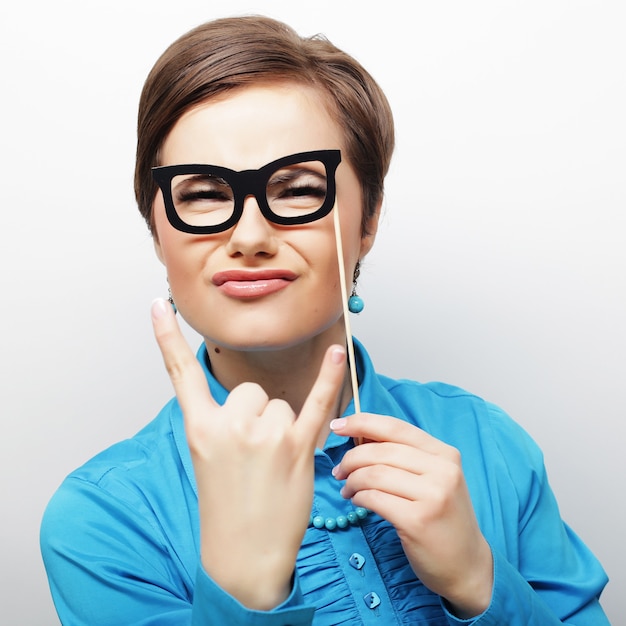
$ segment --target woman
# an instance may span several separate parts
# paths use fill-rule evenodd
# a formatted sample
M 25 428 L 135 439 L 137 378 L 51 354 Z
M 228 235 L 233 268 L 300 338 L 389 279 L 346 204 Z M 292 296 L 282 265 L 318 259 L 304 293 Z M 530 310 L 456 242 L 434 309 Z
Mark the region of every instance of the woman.
M 175 42 L 156 63 L 145 84 L 140 103 L 135 187 L 139 207 L 150 227 L 171 288 L 170 304 L 158 299 L 151 308 L 154 330 L 177 395 L 140 434 L 101 453 L 67 478 L 49 504 L 42 526 L 42 549 L 57 610 L 64 624 L 418 624 L 607 625 L 598 599 L 607 577 L 591 553 L 561 520 L 536 444 L 498 408 L 461 390 L 444 385 L 391 380 L 376 373 L 363 346 L 356 343 L 356 361 L 346 357 L 345 293 L 356 290 L 360 263 L 373 245 L 393 140 L 393 122 L 386 98 L 360 64 L 322 38 L 302 39 L 282 23 L 259 17 L 223 19 L 198 27 Z M 185 343 L 176 324 L 175 309 L 205 340 L 196 358 Z

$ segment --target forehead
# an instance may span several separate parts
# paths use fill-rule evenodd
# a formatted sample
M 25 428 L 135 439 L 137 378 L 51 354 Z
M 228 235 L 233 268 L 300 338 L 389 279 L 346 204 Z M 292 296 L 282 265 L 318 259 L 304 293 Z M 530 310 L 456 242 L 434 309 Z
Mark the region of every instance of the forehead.
M 184 113 L 173 127 L 162 146 L 160 164 L 165 165 L 180 163 L 205 163 L 219 165 L 235 170 L 254 169 L 289 154 L 315 150 L 342 149 L 345 143 L 343 134 L 332 113 L 328 104 L 318 90 L 311 87 L 293 83 L 283 83 L 246 87 L 203 102 Z

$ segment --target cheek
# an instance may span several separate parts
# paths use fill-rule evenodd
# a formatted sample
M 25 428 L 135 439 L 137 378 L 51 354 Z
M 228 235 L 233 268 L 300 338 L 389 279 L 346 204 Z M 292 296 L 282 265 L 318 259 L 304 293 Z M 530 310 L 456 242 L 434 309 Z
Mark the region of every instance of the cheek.
M 347 210 L 342 217 L 340 215 L 340 223 L 345 271 L 349 283 L 352 279 L 352 273 L 355 265 L 361 256 L 362 243 L 360 214 L 357 215 L 356 211 L 348 213 Z
M 316 278 L 315 291 L 318 297 L 329 304 L 333 301 L 333 306 L 341 310 L 340 269 L 338 263 L 338 255 L 337 240 L 335 234 L 334 218 L 331 214 L 329 218 L 329 226 L 324 235 L 317 238 L 308 249 L 312 254 L 308 260 Z M 345 276 L 344 290 L 349 289 L 352 283 L 354 268 L 359 257 L 360 239 L 360 228 L 355 228 L 350 219 L 344 219 L 340 218 L 340 225 L 342 240 L 343 263 Z
M 350 168 L 346 168 L 338 181 L 338 194 L 337 198 L 343 246 L 344 260 L 346 267 L 346 274 L 352 275 L 352 271 L 356 262 L 361 256 L 361 249 L 363 244 L 362 231 L 363 200 L 360 185 L 356 176 Z
M 157 239 L 157 253 L 166 268 L 167 275 L 173 289 L 178 282 L 185 279 L 191 269 L 199 264 L 197 247 L 191 244 L 197 243 L 192 236 L 174 229 L 169 223 L 162 205 L 157 199 L 154 204 L 154 221 L 155 235 Z

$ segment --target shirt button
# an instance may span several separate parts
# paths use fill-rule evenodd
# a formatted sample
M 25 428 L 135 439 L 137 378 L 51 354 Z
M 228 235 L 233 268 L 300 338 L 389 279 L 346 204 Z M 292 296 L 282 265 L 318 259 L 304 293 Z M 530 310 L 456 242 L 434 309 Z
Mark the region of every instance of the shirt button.
M 349 560 L 349 564 L 354 568 L 358 570 L 362 569 L 365 563 L 365 557 L 360 554 L 355 552 L 350 556 Z
M 370 592 L 364 596 L 364 600 L 368 608 L 373 609 L 377 608 L 381 603 L 380 597 L 374 592 Z

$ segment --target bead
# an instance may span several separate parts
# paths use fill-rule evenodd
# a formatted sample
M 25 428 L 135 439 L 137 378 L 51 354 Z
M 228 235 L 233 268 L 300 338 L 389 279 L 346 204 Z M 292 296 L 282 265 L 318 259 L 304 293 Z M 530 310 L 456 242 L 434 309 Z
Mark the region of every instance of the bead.
M 348 304 L 348 308 L 350 312 L 358 314 L 364 309 L 364 302 L 362 298 L 356 295 L 354 295 L 349 297 Z
M 312 525 L 316 528 L 320 529 L 325 527 L 325 521 L 323 517 L 321 516 L 315 516 L 312 521 Z
M 338 527 L 342 529 L 346 528 L 349 524 L 347 516 L 339 515 L 341 516 L 337 516 L 336 521 Z
M 358 518 L 362 520 L 366 518 L 368 514 L 368 510 L 362 507 L 358 507 L 354 510 Z
M 357 525 L 368 516 L 369 512 L 368 510 L 362 507 L 357 507 L 356 509 L 351 511 L 344 515 L 340 515 L 336 517 L 324 517 L 320 515 L 313 516 L 312 513 L 309 520 L 309 526 L 319 529 L 334 530 L 338 528 L 343 529 L 349 528 L 352 525 Z

